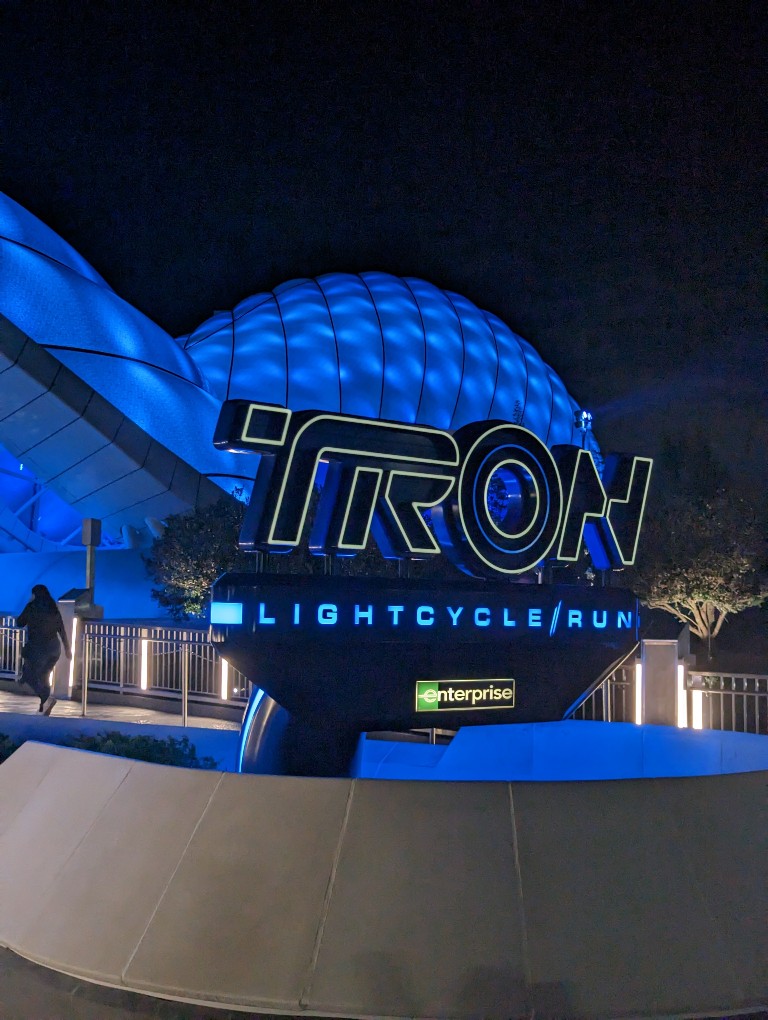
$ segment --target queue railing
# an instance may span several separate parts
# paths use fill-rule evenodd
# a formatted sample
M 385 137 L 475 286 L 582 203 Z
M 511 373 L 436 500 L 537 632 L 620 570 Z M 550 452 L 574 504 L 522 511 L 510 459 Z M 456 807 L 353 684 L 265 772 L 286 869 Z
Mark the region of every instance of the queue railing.
M 691 670 L 687 677 L 688 715 L 692 728 L 725 730 L 766 735 L 768 731 L 768 675 Z
M 74 635 L 75 665 L 72 674 L 73 690 L 80 693 L 83 716 L 87 713 L 88 691 L 130 693 L 180 699 L 183 720 L 185 724 L 189 700 L 205 703 L 225 703 L 238 706 L 246 704 L 250 693 L 250 684 L 244 676 L 216 653 L 209 640 L 208 629 L 200 628 L 91 621 L 79 621 Z M 24 630 L 16 626 L 14 617 L 0 617 L 0 674 L 16 675 L 20 672 Z

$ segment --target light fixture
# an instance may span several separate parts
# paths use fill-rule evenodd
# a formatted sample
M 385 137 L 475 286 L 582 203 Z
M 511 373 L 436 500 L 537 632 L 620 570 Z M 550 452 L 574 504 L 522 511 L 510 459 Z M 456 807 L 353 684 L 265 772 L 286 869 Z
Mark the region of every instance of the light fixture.
M 582 410 L 578 410 L 574 412 L 574 426 L 577 430 L 584 431 L 588 430 L 592 427 L 593 416 L 590 411 Z
M 643 723 L 643 668 L 641 660 L 635 663 L 635 723 L 639 725 Z
M 140 690 L 148 690 L 149 654 L 149 639 L 141 639 L 140 683 Z
M 70 650 L 71 654 L 69 668 L 68 686 L 70 691 L 73 689 L 74 683 L 75 658 L 78 627 L 78 616 L 73 616 L 72 629 L 70 644 Z
M 574 428 L 582 434 L 581 445 L 583 450 L 586 445 L 586 436 L 592 427 L 593 415 L 588 411 L 582 409 L 574 411 Z
M 221 673 L 220 696 L 222 700 L 228 700 L 229 670 L 229 663 L 222 656 L 221 661 Z
M 703 730 L 703 694 L 702 690 L 691 690 L 691 725 L 694 730 Z
M 677 728 L 687 728 L 688 724 L 688 716 L 687 695 L 685 683 L 685 664 L 679 663 L 677 667 Z

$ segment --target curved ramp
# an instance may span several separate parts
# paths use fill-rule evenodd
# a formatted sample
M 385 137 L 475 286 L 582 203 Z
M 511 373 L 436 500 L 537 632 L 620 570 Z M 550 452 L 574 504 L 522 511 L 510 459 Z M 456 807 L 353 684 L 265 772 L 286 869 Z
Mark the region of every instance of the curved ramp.
M 174 998 L 267 1011 L 365 1017 L 650 1016 L 744 1011 L 766 1005 L 765 773 L 678 779 L 569 783 L 443 783 L 304 779 L 186 771 L 27 742 L 0 769 L 0 942 L 33 961 L 95 981 Z

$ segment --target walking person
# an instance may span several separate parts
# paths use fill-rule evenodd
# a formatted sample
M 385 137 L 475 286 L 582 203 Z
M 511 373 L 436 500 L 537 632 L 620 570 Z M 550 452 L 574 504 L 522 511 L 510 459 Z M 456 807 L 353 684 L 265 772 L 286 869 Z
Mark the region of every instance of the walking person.
M 32 598 L 17 619 L 17 626 L 27 628 L 27 640 L 22 650 L 23 668 L 19 682 L 28 684 L 40 699 L 39 711 L 49 716 L 57 700 L 53 695 L 49 683 L 49 676 L 60 657 L 62 644 L 67 658 L 71 659 L 71 651 L 60 611 L 46 586 L 39 584 L 32 587 Z

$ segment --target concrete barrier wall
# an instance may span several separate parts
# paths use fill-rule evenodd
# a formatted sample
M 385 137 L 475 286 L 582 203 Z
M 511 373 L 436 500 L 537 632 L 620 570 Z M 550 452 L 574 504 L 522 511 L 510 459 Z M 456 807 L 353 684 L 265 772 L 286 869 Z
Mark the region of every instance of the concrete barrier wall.
M 697 731 L 666 726 L 567 720 L 556 722 L 462 727 L 447 746 L 368 738 L 364 735 L 359 744 L 351 773 L 358 778 L 395 779 L 527 781 L 606 780 L 714 775 L 768 770 L 768 739 L 763 735 L 713 730 Z
M 642 1016 L 734 1012 L 766 1005 L 766 772 L 698 778 L 571 783 L 448 783 L 302 779 L 187 771 L 28 743 L 0 767 L 0 941 L 19 954 L 62 971 L 137 991 L 264 1011 L 370 1017 Z

